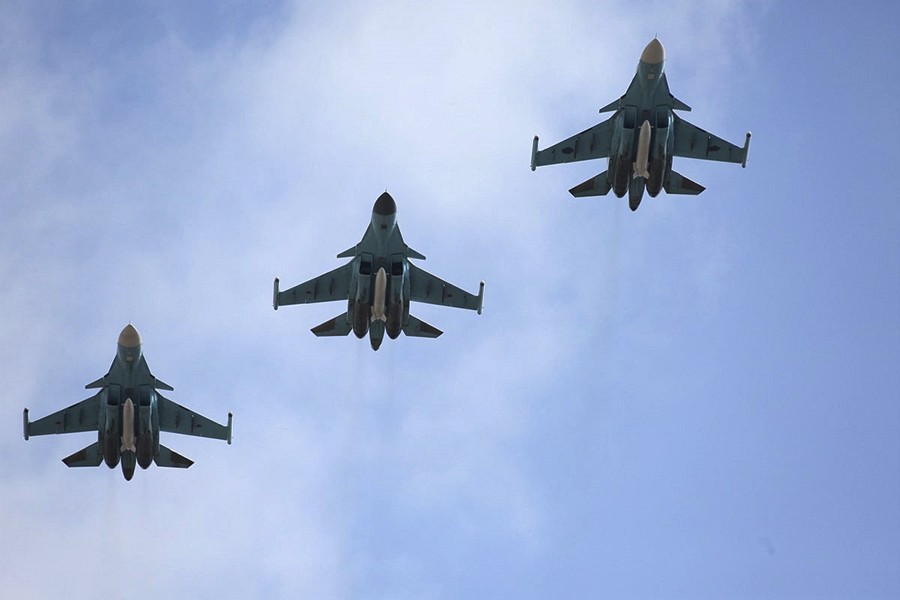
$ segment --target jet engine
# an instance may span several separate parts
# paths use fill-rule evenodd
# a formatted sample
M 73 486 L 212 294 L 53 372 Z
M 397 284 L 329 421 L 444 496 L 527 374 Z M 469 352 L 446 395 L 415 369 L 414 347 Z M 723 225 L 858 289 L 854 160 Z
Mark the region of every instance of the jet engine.
M 102 437 L 102 448 L 104 461 L 109 468 L 114 468 L 118 465 L 120 457 L 119 412 L 120 412 L 119 399 L 119 390 L 118 386 L 109 386 L 104 392 L 106 399 L 104 408 L 105 420 Z
M 357 338 L 361 339 L 364 338 L 368 331 L 370 318 L 370 306 L 367 301 L 357 300 L 354 307 L 352 318 L 352 323 L 353 331 Z
M 646 186 L 648 194 L 652 197 L 656 197 L 663 187 L 666 172 L 671 169 L 672 161 L 670 142 L 670 133 L 673 129 L 673 119 L 672 112 L 666 108 L 661 107 L 657 109 L 653 146 L 649 167 L 649 175 Z
M 370 286 L 372 282 L 372 276 L 373 256 L 369 254 L 364 254 L 357 257 L 358 265 L 358 277 L 356 294 L 351 316 L 353 331 L 357 338 L 362 339 L 368 332 L 371 313 L 371 297 Z
M 610 167 L 612 178 L 612 190 L 618 198 L 624 197 L 628 190 L 631 178 L 633 166 L 632 159 L 635 137 L 637 133 L 636 123 L 637 119 L 637 109 L 633 106 L 627 106 L 618 117 L 622 133 L 618 143 L 618 149 Z
M 395 255 L 391 264 L 391 272 L 388 302 L 386 313 L 386 332 L 391 339 L 396 339 L 402 331 L 404 316 L 403 298 L 408 295 L 408 287 L 407 264 L 402 255 Z
M 631 164 L 629 160 L 622 156 L 617 156 L 614 164 L 612 184 L 613 191 L 616 197 L 622 198 L 627 193 L 631 177 Z
M 662 188 L 663 178 L 665 172 L 664 157 L 651 159 L 648 170 L 649 174 L 646 185 L 647 192 L 652 197 L 656 197 Z
M 139 466 L 143 469 L 147 469 L 152 464 L 153 458 L 153 439 L 152 434 L 148 433 L 141 433 L 137 439 L 137 461 Z
M 403 311 L 401 301 L 389 303 L 387 311 L 386 332 L 391 339 L 396 339 L 400 334 L 402 330 L 402 317 Z
M 104 461 L 110 469 L 114 468 L 118 465 L 120 456 L 119 452 L 120 444 L 118 435 L 107 430 L 104 434 L 103 438 L 103 451 Z
M 138 427 L 136 444 L 137 462 L 142 469 L 146 469 L 152 464 L 154 452 L 153 436 L 151 424 L 152 396 L 154 393 L 149 386 L 141 386 L 139 394 L 139 404 Z

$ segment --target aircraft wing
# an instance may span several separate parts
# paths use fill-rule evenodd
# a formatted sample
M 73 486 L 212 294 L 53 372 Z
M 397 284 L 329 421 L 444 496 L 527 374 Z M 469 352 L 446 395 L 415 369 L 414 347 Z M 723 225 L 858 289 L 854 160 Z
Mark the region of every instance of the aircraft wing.
M 737 163 L 746 163 L 747 146 L 741 147 L 734 145 L 688 122 L 675 114 L 674 125 L 674 147 L 673 152 L 674 156 Z
M 26 436 L 56 434 L 92 431 L 96 433 L 99 429 L 100 395 L 96 395 L 91 397 L 57 412 L 32 422 L 28 422 L 26 417 Z
M 277 305 L 283 305 L 300 304 L 341 300 L 347 300 L 349 296 L 349 287 L 351 276 L 352 261 L 344 265 L 324 274 L 284 291 L 279 291 L 277 295 Z
M 410 300 L 420 302 L 479 311 L 480 313 L 483 296 L 481 292 L 477 295 L 467 292 L 431 274 L 411 262 L 409 262 Z M 483 292 L 483 282 L 481 288 Z
M 608 157 L 611 152 L 612 133 L 614 128 L 613 117 L 597 125 L 543 150 L 537 151 L 533 157 L 533 167 Z
M 160 431 L 188 435 L 226 440 L 230 443 L 231 437 L 231 415 L 229 415 L 229 426 L 224 426 L 214 421 L 184 407 L 164 397 L 160 394 L 157 394 L 159 421 Z

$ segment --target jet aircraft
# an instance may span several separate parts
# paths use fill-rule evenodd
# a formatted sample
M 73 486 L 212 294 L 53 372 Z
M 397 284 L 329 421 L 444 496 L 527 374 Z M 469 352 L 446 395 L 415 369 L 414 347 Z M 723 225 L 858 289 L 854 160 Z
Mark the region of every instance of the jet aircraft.
M 273 308 L 285 305 L 345 300 L 349 303 L 346 312 L 311 329 L 316 336 L 346 336 L 352 330 L 360 340 L 368 333 L 372 350 L 378 350 L 386 333 L 393 340 L 402 332 L 409 336 L 436 338 L 443 332 L 410 314 L 410 302 L 414 301 L 473 310 L 482 313 L 484 285 L 482 281 L 477 295 L 465 291 L 429 273 L 412 263 L 409 259 L 426 259 L 423 255 L 406 245 L 396 222 L 397 211 L 394 199 L 386 191 L 375 201 L 369 226 L 360 242 L 336 256 L 353 260 L 327 273 L 284 291 L 279 291 L 279 278 L 274 279 Z
M 162 396 L 157 389 L 173 391 L 173 387 L 152 376 L 141 350 L 141 338 L 137 330 L 129 323 L 119 335 L 117 353 L 107 374 L 86 386 L 86 389 L 100 389 L 94 396 L 33 422 L 29 422 L 28 407 L 24 411 L 24 436 L 27 441 L 30 436 L 91 431 L 98 431 L 98 441 L 64 459 L 64 463 L 70 467 L 97 467 L 103 461 L 112 469 L 121 461 L 122 471 L 126 480 L 132 479 L 136 463 L 144 470 L 153 462 L 162 467 L 188 468 L 194 462 L 160 444 L 160 431 L 226 440 L 231 445 L 232 433 L 232 414 L 228 413 L 228 425 L 223 426 L 184 407 Z
M 672 170 L 673 156 L 746 164 L 751 134 L 747 132 L 743 148 L 736 146 L 691 124 L 676 114 L 674 110 L 691 111 L 690 107 L 670 94 L 665 71 L 665 51 L 658 39 L 653 39 L 644 49 L 637 67 L 637 72 L 624 95 L 600 109 L 601 113 L 615 111 L 611 117 L 597 125 L 543 150 L 538 151 L 538 136 L 533 137 L 531 169 L 546 165 L 608 157 L 608 170 L 570 189 L 572 196 L 579 197 L 607 195 L 611 188 L 618 198 L 628 194 L 631 211 L 638 209 L 645 189 L 654 198 L 663 189 L 670 194 L 700 194 L 704 187 Z

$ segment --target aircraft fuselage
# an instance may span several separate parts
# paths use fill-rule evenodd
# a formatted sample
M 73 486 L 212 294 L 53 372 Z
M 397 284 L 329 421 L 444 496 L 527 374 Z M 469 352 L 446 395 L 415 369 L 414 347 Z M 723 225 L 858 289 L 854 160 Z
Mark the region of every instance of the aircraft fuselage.
M 370 221 L 360 242 L 337 255 L 350 261 L 331 271 L 281 292 L 277 276 L 273 283 L 273 309 L 285 305 L 335 301 L 347 302 L 347 308 L 345 312 L 310 329 L 316 337 L 347 336 L 351 331 L 360 339 L 368 334 L 373 350 L 378 350 L 386 334 L 394 340 L 402 333 L 412 337 L 435 338 L 443 334 L 440 330 L 410 314 L 410 303 L 414 301 L 472 310 L 481 313 L 484 287 L 483 281 L 477 294 L 470 293 L 425 271 L 411 260 L 424 260 L 425 256 L 411 248 L 405 243 L 397 222 L 397 207 L 391 195 L 384 191 L 373 205 Z
M 98 430 L 98 441 L 103 453 L 104 462 L 113 469 L 121 462 L 123 474 L 128 481 L 132 478 L 136 463 L 143 469 L 148 468 L 159 451 L 159 423 L 157 397 L 153 379 L 142 356 L 140 342 L 130 335 L 127 326 L 119 339 L 117 354 L 109 373 L 103 379 L 100 394 L 100 426 Z
M 617 150 L 608 158 L 608 169 L 609 185 L 617 197 L 622 197 L 628 192 L 630 208 L 635 211 L 642 199 L 645 188 L 653 198 L 660 192 L 672 163 L 671 159 L 675 136 L 670 135 L 674 121 L 673 100 L 664 81 L 665 60 L 663 47 L 655 38 L 645 49 L 638 64 L 636 74 L 625 95 L 616 103 L 605 108 L 616 110 L 612 147 Z
M 677 115 L 675 111 L 691 111 L 690 107 L 671 94 L 665 72 L 665 51 L 658 39 L 652 39 L 645 48 L 638 63 L 636 73 L 626 91 L 622 96 L 600 109 L 600 113 L 611 112 L 611 116 L 600 123 L 540 151 L 538 135 L 532 141 L 531 170 L 541 166 L 607 157 L 607 170 L 568 190 L 575 197 L 604 196 L 612 190 L 618 198 L 628 194 L 630 208 L 635 211 L 641 202 L 645 189 L 652 197 L 664 190 L 669 194 L 696 195 L 706 190 L 703 186 L 672 170 L 672 157 L 680 157 L 736 163 L 746 166 L 751 134 L 747 132 L 743 147 L 739 147 L 694 125 Z
M 373 211 L 368 234 L 374 244 L 374 252 L 360 253 L 353 261 L 350 289 L 356 291 L 348 300 L 348 315 L 355 335 L 360 339 L 368 333 L 372 348 L 378 350 L 386 332 L 391 339 L 398 337 L 409 316 L 409 261 L 401 251 L 402 244 L 396 228 L 396 208 L 391 209 L 392 201 L 387 205 L 377 205 Z
M 136 464 L 145 470 L 153 463 L 162 467 L 187 468 L 194 462 L 160 444 L 160 431 L 220 439 L 231 443 L 232 413 L 228 414 L 228 425 L 222 425 L 166 398 L 158 390 L 174 389 L 153 376 L 142 354 L 140 335 L 130 323 L 121 332 L 115 357 L 107 373 L 84 387 L 98 391 L 93 396 L 34 421 L 30 421 L 28 407 L 23 411 L 23 433 L 26 440 L 31 436 L 66 433 L 97 432 L 97 441 L 63 459 L 67 467 L 96 467 L 103 463 L 112 469 L 121 464 L 125 480 L 131 480 Z

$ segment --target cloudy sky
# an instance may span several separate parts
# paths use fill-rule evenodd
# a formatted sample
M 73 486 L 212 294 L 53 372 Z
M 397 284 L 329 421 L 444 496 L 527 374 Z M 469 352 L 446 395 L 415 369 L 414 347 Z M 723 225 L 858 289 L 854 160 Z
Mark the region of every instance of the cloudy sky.
M 0 583 L 8 597 L 373 598 L 897 598 L 900 594 L 900 207 L 896 184 L 898 9 L 885 3 L 798 3 L 719 1 L 278 2 L 9 2 L 0 2 L 0 369 L 5 386 L 0 434 Z M 597 109 L 625 92 L 643 47 L 657 34 L 665 46 L 670 90 L 693 108 L 687 119 L 736 143 L 754 131 L 748 167 L 676 159 L 675 168 L 708 188 L 700 197 L 648 197 L 635 214 L 616 197 L 572 200 L 566 190 L 605 169 L 604 161 L 528 169 L 532 135 L 546 146 L 601 121 Z M 387 188 L 396 200 L 405 240 L 428 257 L 422 267 L 469 290 L 486 280 L 485 314 L 413 305 L 413 313 L 446 332 L 440 339 L 388 339 L 377 353 L 356 338 L 316 339 L 308 329 L 344 311 L 340 303 L 270 309 L 273 276 L 288 287 L 340 265 L 334 255 L 361 239 L 375 198 Z M 22 439 L 21 410 L 37 418 L 89 396 L 82 386 L 107 372 L 120 328 L 130 321 L 140 330 L 153 374 L 176 387 L 169 397 L 219 421 L 235 412 L 234 444 L 164 434 L 163 443 L 197 462 L 187 472 L 152 468 L 126 483 L 118 469 L 67 469 L 59 460 L 93 441 L 92 434 Z

